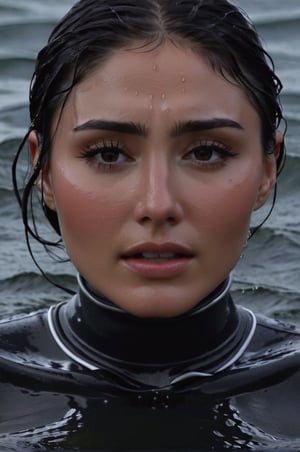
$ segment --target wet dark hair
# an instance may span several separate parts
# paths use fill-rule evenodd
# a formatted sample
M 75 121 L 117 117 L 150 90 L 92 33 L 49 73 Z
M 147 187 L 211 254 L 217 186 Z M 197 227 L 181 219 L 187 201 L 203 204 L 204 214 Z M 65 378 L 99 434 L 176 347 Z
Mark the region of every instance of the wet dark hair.
M 139 43 L 141 51 L 149 51 L 149 47 L 154 48 L 166 41 L 170 41 L 177 45 L 186 45 L 205 56 L 213 69 L 228 80 L 240 86 L 261 118 L 261 140 L 264 154 L 274 153 L 275 135 L 282 118 L 282 112 L 278 96 L 283 86 L 274 71 L 272 59 L 263 48 L 254 27 L 244 12 L 226 0 L 82 0 L 77 2 L 55 28 L 50 36 L 47 44 L 38 55 L 30 89 L 30 112 L 31 124 L 19 148 L 13 164 L 13 182 L 16 195 L 21 207 L 29 250 L 33 256 L 30 245 L 30 235 L 48 248 L 62 246 L 61 240 L 55 241 L 47 240 L 39 233 L 35 218 L 32 197 L 33 187 L 51 153 L 51 134 L 54 114 L 61 113 L 72 88 L 79 83 L 97 66 L 107 59 L 114 50 Z M 40 153 L 39 158 L 21 190 L 17 181 L 17 169 L 19 160 L 29 134 L 32 130 L 36 131 L 39 141 Z M 56 213 L 43 204 L 41 195 L 44 213 L 60 237 L 60 229 Z M 277 162 L 279 174 L 284 160 L 284 146 Z

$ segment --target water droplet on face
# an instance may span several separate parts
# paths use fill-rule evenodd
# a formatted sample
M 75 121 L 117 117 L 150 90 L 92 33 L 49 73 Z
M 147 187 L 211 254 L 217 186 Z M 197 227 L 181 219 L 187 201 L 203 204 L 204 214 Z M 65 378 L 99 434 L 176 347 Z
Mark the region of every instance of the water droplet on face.
M 158 69 L 158 67 L 155 63 L 152 67 L 153 71 L 157 71 Z
M 185 88 L 182 88 L 181 92 L 182 92 L 184 95 L 186 91 Z
M 166 95 L 167 94 L 163 93 L 162 92 L 161 97 L 163 100 L 166 99 Z
M 150 111 L 151 110 L 153 109 L 153 105 L 151 103 L 149 106 Z
M 182 83 L 185 83 L 186 81 L 185 77 L 182 77 L 181 80 Z
M 139 95 L 139 91 L 137 89 L 135 92 L 135 96 L 138 96 Z

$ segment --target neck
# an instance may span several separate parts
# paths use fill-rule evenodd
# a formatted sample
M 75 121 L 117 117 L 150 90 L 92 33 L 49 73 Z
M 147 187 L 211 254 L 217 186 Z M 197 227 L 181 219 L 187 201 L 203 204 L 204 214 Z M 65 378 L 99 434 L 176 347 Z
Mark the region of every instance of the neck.
M 189 374 L 197 372 L 207 376 L 224 369 L 238 358 L 253 334 L 253 320 L 248 311 L 235 306 L 229 294 L 230 278 L 221 283 L 212 293 L 186 314 L 173 318 L 139 318 L 129 314 L 116 306 L 109 300 L 89 286 L 83 278 L 79 277 L 79 292 L 72 300 L 55 308 L 52 314 L 52 322 L 57 335 L 58 343 L 68 350 L 71 357 L 92 370 L 104 369 L 127 380 L 144 382 L 149 380 L 153 383 L 153 374 L 160 375 L 164 385 L 170 382 L 171 374 L 174 381 L 182 378 L 182 373 Z
M 105 338 L 111 336 L 112 330 L 114 339 L 107 344 L 107 352 L 116 358 L 130 362 L 150 364 L 168 363 L 191 359 L 199 353 L 199 349 L 206 349 L 208 344 L 230 327 L 228 323 L 228 314 L 230 309 L 235 312 L 232 303 L 229 299 L 228 291 L 230 284 L 228 280 L 223 283 L 208 297 L 200 302 L 194 309 L 183 315 L 173 318 L 140 318 L 127 313 L 111 303 L 107 299 L 91 290 L 85 281 L 80 279 L 80 298 L 77 304 L 82 318 L 90 331 L 90 339 L 99 346 Z M 237 322 L 236 315 L 231 315 L 229 324 Z M 223 303 L 225 298 L 227 302 Z

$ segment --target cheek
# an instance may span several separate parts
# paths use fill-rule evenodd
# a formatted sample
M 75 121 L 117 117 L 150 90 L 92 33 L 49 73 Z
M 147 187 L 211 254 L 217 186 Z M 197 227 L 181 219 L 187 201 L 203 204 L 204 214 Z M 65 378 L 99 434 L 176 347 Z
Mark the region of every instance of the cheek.
M 199 225 L 199 231 L 205 230 L 208 237 L 210 237 L 216 242 L 221 242 L 225 245 L 230 242 L 231 247 L 234 240 L 238 246 L 243 243 L 248 230 L 250 219 L 257 196 L 259 183 L 256 177 L 249 177 L 242 180 L 238 180 L 229 179 L 220 183 L 217 182 L 201 195 L 199 197 L 193 208 Z
M 124 202 L 116 197 L 112 190 L 104 189 L 90 190 L 82 188 L 58 177 L 55 181 L 55 188 L 56 194 L 55 201 L 62 234 L 67 249 L 75 248 L 85 248 L 89 243 L 92 246 L 98 243 L 104 243 L 110 242 L 114 231 L 118 231 L 123 221 L 124 206 Z

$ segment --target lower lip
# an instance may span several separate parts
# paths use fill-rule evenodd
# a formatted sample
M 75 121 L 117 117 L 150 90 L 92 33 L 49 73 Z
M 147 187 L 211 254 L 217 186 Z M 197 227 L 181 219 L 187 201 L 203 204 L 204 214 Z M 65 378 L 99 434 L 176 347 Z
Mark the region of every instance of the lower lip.
M 185 271 L 188 267 L 191 261 L 191 257 L 183 257 L 185 258 L 172 259 L 159 262 L 155 261 L 148 260 L 135 258 L 129 258 L 123 259 L 123 261 L 127 267 L 131 270 L 140 275 L 147 278 L 160 279 L 165 278 L 169 278 L 177 275 Z

